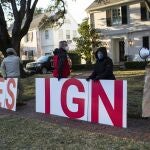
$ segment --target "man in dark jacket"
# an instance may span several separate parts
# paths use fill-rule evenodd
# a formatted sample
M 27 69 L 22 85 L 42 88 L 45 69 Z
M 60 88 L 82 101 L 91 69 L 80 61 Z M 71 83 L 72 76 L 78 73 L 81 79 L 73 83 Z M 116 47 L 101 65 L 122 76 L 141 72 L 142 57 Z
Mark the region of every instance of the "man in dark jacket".
M 62 78 L 67 78 L 70 74 L 70 66 L 68 60 L 69 58 L 67 57 L 69 57 L 67 53 L 68 49 L 69 49 L 68 45 L 66 41 L 60 41 L 59 44 L 59 50 L 58 48 L 54 50 L 54 55 L 53 59 L 54 67 L 53 76 L 59 79 L 57 80 L 60 80 Z
M 99 48 L 98 48 L 95 54 L 96 60 L 96 64 L 94 65 L 94 69 L 92 73 L 86 80 L 89 81 L 90 79 L 95 80 L 99 80 L 103 79 L 110 80 L 115 80 L 115 77 L 113 73 L 113 63 L 111 59 L 111 57 L 110 59 L 107 55 L 107 51 L 105 47 L 101 47 Z

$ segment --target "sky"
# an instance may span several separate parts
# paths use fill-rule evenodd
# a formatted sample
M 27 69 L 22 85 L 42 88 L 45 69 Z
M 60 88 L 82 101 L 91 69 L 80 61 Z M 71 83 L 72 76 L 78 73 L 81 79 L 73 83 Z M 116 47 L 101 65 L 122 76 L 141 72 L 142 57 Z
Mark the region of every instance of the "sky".
M 87 17 L 87 12 L 86 14 L 85 9 L 95 0 L 66 0 L 67 8 L 68 11 L 73 17 L 77 22 L 77 23 L 81 23 L 84 18 Z M 50 0 L 39 0 L 38 5 L 37 3 L 37 7 L 41 7 L 46 8 L 48 5 Z

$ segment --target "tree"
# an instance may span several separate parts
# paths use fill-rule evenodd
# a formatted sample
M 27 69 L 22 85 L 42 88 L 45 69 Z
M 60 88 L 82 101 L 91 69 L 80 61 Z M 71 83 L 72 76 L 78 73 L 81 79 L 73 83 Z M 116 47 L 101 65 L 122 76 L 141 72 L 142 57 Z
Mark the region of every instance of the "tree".
M 28 31 L 33 18 L 34 13 L 38 0 L 0 0 L 0 50 L 3 54 L 4 55 L 6 54 L 6 50 L 8 47 L 12 47 L 15 49 L 16 49 L 18 56 L 20 53 L 20 43 L 22 38 L 26 35 Z M 47 17 L 46 20 L 47 21 L 51 24 L 53 24 L 63 17 L 66 11 L 65 9 L 65 5 L 64 0 L 50 0 L 51 7 L 54 13 L 55 12 L 51 17 Z M 11 20 L 9 19 L 13 20 L 13 25 L 11 33 L 8 33 L 8 20 Z
M 95 29 L 91 28 L 89 24 L 88 23 L 88 19 L 85 19 L 81 24 L 79 27 L 78 31 L 80 35 L 80 36 L 81 37 L 77 38 L 74 39 L 76 43 L 77 48 L 76 49 L 79 54 L 81 54 L 81 56 L 85 58 L 86 62 L 87 63 L 91 63 L 91 55 L 93 51 L 94 48 L 99 46 L 101 43 L 99 39 L 99 38 L 98 34 L 97 34 Z
M 44 12 L 43 8 L 38 8 L 36 7 L 34 12 L 34 16 L 41 14 Z

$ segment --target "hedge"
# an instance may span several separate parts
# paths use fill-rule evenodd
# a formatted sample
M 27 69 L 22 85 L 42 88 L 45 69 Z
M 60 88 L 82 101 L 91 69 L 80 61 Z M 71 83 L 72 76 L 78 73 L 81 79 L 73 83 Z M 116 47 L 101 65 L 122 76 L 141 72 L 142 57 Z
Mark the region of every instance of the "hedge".
M 72 70 L 93 70 L 93 66 L 95 65 L 91 64 L 82 64 L 74 65 L 73 63 L 72 68 Z
M 81 56 L 79 54 L 75 53 L 68 53 L 69 56 L 72 61 L 73 62 L 71 63 L 76 65 L 77 64 L 81 64 Z
M 128 69 L 145 69 L 145 66 L 149 63 L 144 61 L 141 62 L 138 61 L 134 62 L 125 62 L 125 68 Z

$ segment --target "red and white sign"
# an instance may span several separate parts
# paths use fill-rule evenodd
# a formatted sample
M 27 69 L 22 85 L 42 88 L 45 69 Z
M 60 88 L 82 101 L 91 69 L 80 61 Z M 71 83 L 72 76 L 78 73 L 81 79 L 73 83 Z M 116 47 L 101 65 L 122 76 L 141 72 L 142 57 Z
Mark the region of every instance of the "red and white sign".
M 68 79 L 62 79 L 59 81 L 55 78 L 36 78 L 36 112 L 44 113 L 48 114 L 52 114 L 65 117 L 82 120 L 91 122 L 95 123 L 99 123 L 106 124 L 119 127 L 127 127 L 127 81 L 118 80 L 112 81 L 114 80 L 101 80 L 96 82 L 90 81 L 88 82 L 84 79 L 74 79 L 76 78 Z
M 16 111 L 16 105 L 17 89 L 17 83 L 18 79 L 16 78 L 9 78 L 6 80 L 5 80 L 2 78 L 0 78 L 0 108 L 3 108 L 8 109 L 14 111 Z

